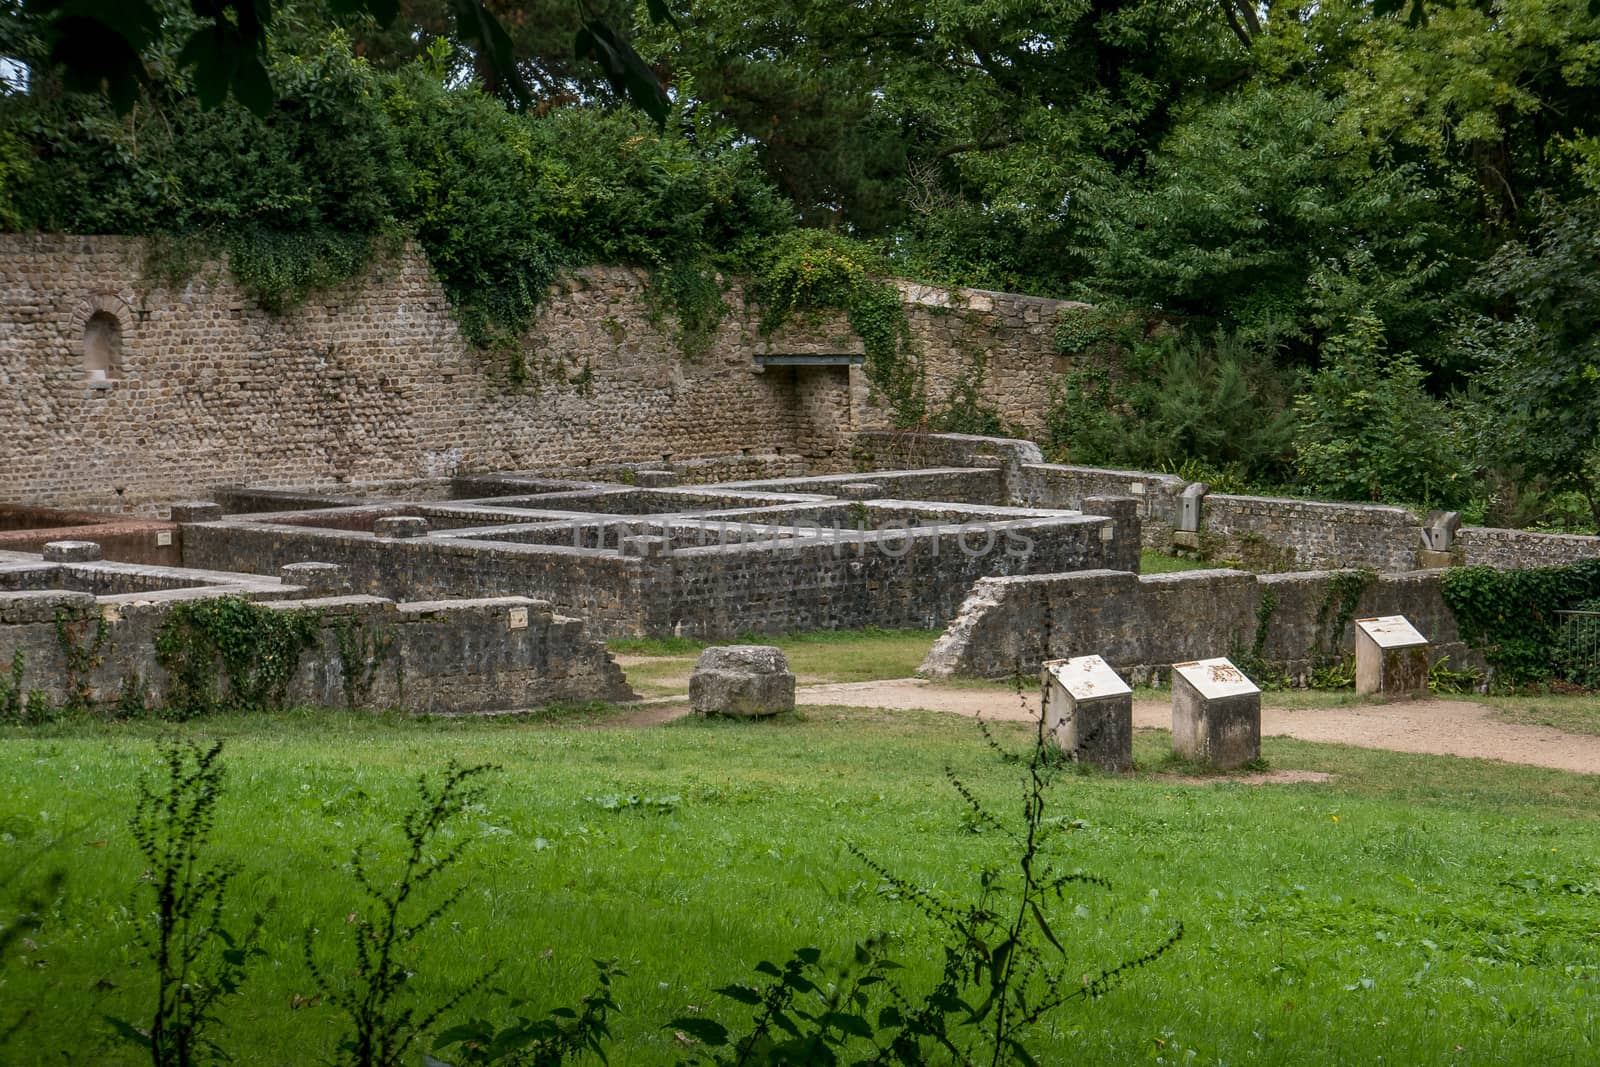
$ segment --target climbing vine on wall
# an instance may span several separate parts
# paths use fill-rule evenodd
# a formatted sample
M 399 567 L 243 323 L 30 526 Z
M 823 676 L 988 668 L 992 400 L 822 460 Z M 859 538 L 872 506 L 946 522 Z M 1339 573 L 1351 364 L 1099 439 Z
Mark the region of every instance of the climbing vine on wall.
M 320 614 L 310 610 L 273 610 L 235 596 L 175 604 L 155 640 L 156 661 L 169 673 L 166 706 L 172 716 L 183 720 L 229 708 L 251 711 L 281 707 L 303 653 L 317 641 Z M 226 688 L 218 687 L 219 672 L 226 680 Z
M 1345 629 L 1353 620 L 1360 598 L 1376 577 L 1375 572 L 1363 569 L 1336 572 L 1330 579 L 1327 590 L 1317 612 L 1313 646 L 1310 650 L 1312 660 L 1323 664 L 1340 659 L 1340 647 Z
M 922 366 L 912 351 L 909 324 L 897 288 L 874 274 L 883 265 L 859 243 L 832 232 L 800 229 L 777 239 L 754 280 L 751 295 L 765 306 L 760 329 L 769 334 L 800 312 L 843 309 L 853 330 L 863 339 L 867 379 L 875 391 L 886 400 L 897 426 L 908 427 L 921 423 L 926 411 Z
M 1559 640 L 1558 611 L 1575 609 L 1584 602 L 1600 596 L 1600 559 L 1589 559 L 1568 566 L 1505 571 L 1484 567 L 1455 568 L 1445 573 L 1442 582 L 1443 598 L 1455 617 L 1463 639 L 1481 649 L 1501 684 L 1515 686 L 1548 679 L 1554 671 L 1554 650 Z
M 92 701 L 91 673 L 103 662 L 103 647 L 108 635 L 108 628 L 103 617 L 96 616 L 93 623 L 93 637 L 89 636 L 89 620 L 72 620 L 65 611 L 59 610 L 54 615 L 54 627 L 66 668 L 64 710 L 74 712 L 87 710 Z

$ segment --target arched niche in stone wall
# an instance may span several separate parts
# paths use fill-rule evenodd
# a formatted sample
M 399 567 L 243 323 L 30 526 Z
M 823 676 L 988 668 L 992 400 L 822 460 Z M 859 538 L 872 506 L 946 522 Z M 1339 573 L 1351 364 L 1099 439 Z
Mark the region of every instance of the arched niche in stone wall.
M 102 292 L 92 294 L 75 307 L 64 324 L 66 339 L 75 351 L 82 374 L 91 386 L 108 385 L 123 376 L 126 356 L 134 339 L 138 317 L 133 307 L 116 293 Z

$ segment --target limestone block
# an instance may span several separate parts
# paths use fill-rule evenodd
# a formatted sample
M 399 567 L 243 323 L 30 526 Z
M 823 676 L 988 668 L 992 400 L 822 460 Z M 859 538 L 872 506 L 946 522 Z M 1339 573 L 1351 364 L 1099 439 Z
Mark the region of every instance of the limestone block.
M 97 542 L 71 540 L 47 542 L 43 547 L 43 558 L 49 562 L 65 563 L 98 561 L 103 558 L 102 548 Z
M 743 717 L 763 717 L 793 710 L 795 705 L 795 680 L 780 649 L 771 646 L 738 645 L 707 648 L 700 656 L 690 679 L 690 703 L 697 714 Z
M 1186 759 L 1225 770 L 1237 768 L 1260 758 L 1260 689 L 1225 657 L 1175 664 L 1172 671 L 1173 694 L 1172 735 L 1173 750 Z
M 1043 665 L 1043 705 L 1047 729 L 1061 749 L 1074 759 L 1112 772 L 1126 771 L 1132 767 L 1132 690 L 1100 656 L 1093 655 L 1064 660 L 1047 661 Z
M 1426 695 L 1430 660 L 1428 640 L 1403 616 L 1396 615 L 1357 620 L 1355 624 L 1356 666 L 1356 692 L 1363 695 L 1376 694 L 1411 696 Z
M 1459 512 L 1447 511 L 1433 511 L 1427 517 L 1421 531 L 1424 550 L 1435 552 L 1447 552 L 1453 547 L 1456 535 L 1461 528 L 1461 518 Z
M 428 519 L 418 516 L 391 516 L 377 519 L 374 523 L 374 535 L 381 538 L 415 538 L 425 536 L 429 528 Z
M 1205 497 L 1209 492 L 1209 484 L 1196 482 L 1185 487 L 1179 503 L 1177 530 L 1186 533 L 1197 534 L 1200 528 L 1202 505 Z

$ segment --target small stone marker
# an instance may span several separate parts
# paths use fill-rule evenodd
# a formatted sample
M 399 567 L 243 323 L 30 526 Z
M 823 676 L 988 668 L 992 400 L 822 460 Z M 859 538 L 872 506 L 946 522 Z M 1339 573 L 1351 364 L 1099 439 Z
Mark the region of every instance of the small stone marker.
M 1430 661 L 1428 640 L 1404 617 L 1398 615 L 1357 620 L 1355 624 L 1356 666 L 1356 693 L 1363 694 L 1421 695 L 1426 693 Z
M 426 536 L 429 528 L 428 519 L 420 516 L 391 516 L 377 519 L 374 524 L 374 535 L 381 538 L 414 538 Z
M 1099 655 L 1043 663 L 1043 703 L 1047 727 L 1059 746 L 1075 760 L 1111 771 L 1125 771 L 1132 766 L 1132 690 Z
M 712 647 L 703 651 L 690 678 L 690 703 L 696 714 L 742 717 L 763 717 L 794 710 L 795 704 L 795 680 L 782 650 L 772 646 L 737 645 Z
M 87 562 L 100 561 L 103 557 L 101 544 L 91 541 L 65 540 L 49 542 L 44 545 L 42 554 L 45 561 L 60 563 Z
M 1175 751 L 1182 757 L 1228 771 L 1260 758 L 1260 689 L 1225 657 L 1173 665 L 1172 745 Z

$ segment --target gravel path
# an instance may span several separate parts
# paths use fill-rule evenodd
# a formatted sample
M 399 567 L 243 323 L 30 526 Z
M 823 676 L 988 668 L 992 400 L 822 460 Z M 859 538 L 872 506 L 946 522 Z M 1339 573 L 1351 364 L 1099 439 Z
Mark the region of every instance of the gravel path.
M 1292 710 L 1271 707 L 1271 693 L 1264 697 L 1262 736 L 1283 736 L 1310 741 L 1395 751 L 1490 759 L 1588 774 L 1600 774 L 1600 737 L 1570 734 L 1549 727 L 1501 722 L 1487 705 L 1466 701 L 1429 699 L 1359 707 Z M 913 678 L 882 681 L 809 685 L 797 688 L 799 706 L 842 706 L 943 711 L 999 719 L 1026 720 L 1038 715 L 1038 694 L 1034 690 L 1020 695 L 992 687 L 953 687 Z M 625 726 L 656 725 L 689 712 L 683 697 L 668 697 L 642 703 L 637 710 L 612 723 Z M 1134 703 L 1134 726 L 1140 729 L 1170 727 L 1170 703 L 1145 699 Z

